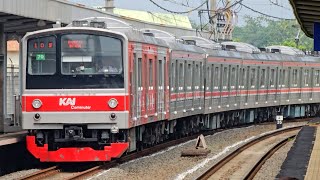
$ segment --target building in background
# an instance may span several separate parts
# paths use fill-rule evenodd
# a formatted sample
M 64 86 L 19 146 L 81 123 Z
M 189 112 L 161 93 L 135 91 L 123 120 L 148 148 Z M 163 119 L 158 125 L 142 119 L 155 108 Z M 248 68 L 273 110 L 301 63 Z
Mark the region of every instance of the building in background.
M 7 44 L 7 60 L 8 64 L 7 62 L 7 67 L 11 67 L 13 64 L 15 68 L 16 67 L 20 66 L 19 65 L 19 43 L 17 41 L 13 40 L 14 41 L 8 41 Z

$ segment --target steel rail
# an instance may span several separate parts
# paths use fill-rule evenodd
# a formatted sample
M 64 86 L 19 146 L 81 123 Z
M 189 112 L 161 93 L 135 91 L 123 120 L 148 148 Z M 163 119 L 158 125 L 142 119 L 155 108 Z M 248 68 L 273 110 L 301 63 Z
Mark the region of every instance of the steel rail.
M 296 137 L 298 135 L 294 135 L 290 137 L 286 139 L 285 139 L 278 143 L 269 150 L 255 165 L 251 170 L 246 176 L 244 179 L 251 180 L 252 180 L 259 171 L 265 162 L 276 152 L 282 147 L 291 139 Z
M 18 180 L 35 180 L 42 179 L 48 176 L 52 176 L 59 173 L 62 170 L 57 166 L 53 166 L 51 167 L 37 171 L 29 175 L 23 177 Z
M 288 132 L 292 131 L 297 130 L 303 127 L 304 126 L 297 126 L 293 127 L 285 129 L 268 134 L 261 136 L 241 146 L 232 152 L 224 158 L 217 163 L 212 166 L 208 169 L 202 174 L 198 177 L 195 179 L 200 180 L 206 180 L 208 179 L 216 172 L 242 152 L 247 149 L 256 144 L 259 142 L 260 142 L 271 137 L 275 136 Z

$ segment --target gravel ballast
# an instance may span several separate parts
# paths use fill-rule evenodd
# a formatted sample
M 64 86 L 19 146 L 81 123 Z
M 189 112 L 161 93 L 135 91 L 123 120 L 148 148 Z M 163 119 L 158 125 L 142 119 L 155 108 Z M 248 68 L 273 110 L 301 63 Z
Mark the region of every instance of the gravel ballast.
M 24 170 L 8 174 L 0 177 L 1 180 L 17 179 L 24 177 L 35 172 L 39 171 L 41 169 L 31 169 L 27 170 Z
M 273 154 L 271 158 L 267 160 L 256 175 L 254 179 L 255 180 L 266 180 L 275 179 L 275 178 L 279 172 L 283 163 L 284 162 L 291 147 L 293 146 L 294 140 L 292 140 L 282 147 L 276 152 Z
M 276 125 L 256 125 L 251 127 L 232 129 L 228 130 L 205 137 L 206 143 L 212 152 L 205 157 L 181 157 L 181 151 L 187 148 L 191 148 L 195 145 L 195 141 L 182 144 L 176 147 L 172 147 L 164 151 L 120 165 L 116 168 L 112 168 L 90 178 L 91 179 L 128 179 L 126 180 L 135 179 L 193 179 L 197 176 L 209 165 L 223 158 L 227 152 L 234 150 L 237 147 L 242 144 L 241 141 L 245 140 L 249 140 L 263 133 L 275 130 Z M 300 125 L 306 124 L 304 122 L 284 123 L 284 127 Z M 203 168 L 194 169 L 201 166 Z

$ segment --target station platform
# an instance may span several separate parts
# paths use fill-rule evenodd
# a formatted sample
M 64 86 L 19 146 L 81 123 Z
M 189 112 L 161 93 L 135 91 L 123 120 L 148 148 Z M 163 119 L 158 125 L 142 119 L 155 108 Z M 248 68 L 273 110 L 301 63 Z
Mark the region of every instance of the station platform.
M 3 134 L 0 134 L 0 146 L 8 145 L 17 143 L 23 141 L 25 141 L 25 138 L 27 134 L 27 131 L 23 131 L 19 132 Z
M 318 180 L 320 176 L 320 118 L 316 118 L 308 122 L 310 123 L 302 128 L 295 140 L 294 144 L 288 153 L 279 173 L 276 177 L 276 179 L 287 179 L 294 178 L 299 179 L 314 180 Z
M 314 144 L 311 155 L 308 165 L 307 172 L 305 178 L 305 180 L 316 180 L 320 178 L 320 124 L 317 124 L 313 126 L 316 126 L 316 135 L 315 139 Z

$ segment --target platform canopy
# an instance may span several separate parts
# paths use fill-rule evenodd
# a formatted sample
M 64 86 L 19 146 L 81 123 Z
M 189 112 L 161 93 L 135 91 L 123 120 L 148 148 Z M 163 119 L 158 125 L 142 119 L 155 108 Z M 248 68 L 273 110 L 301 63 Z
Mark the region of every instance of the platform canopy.
M 154 13 L 148 13 L 154 15 L 151 17 L 159 16 L 162 20 L 167 22 L 174 18 L 176 20 L 172 23 L 162 23 L 162 21 L 146 21 L 142 18 L 133 18 L 132 16 L 136 17 L 137 12 L 129 12 L 132 14 L 127 17 L 128 11 L 116 14 L 105 12 L 92 7 L 88 7 L 83 5 L 70 2 L 66 0 L 0 0 L 0 30 L 2 25 L 4 26 L 4 31 L 9 39 L 15 39 L 17 35 L 22 36 L 27 32 L 43 29 L 52 28 L 55 23 L 59 22 L 63 25 L 69 24 L 74 20 L 92 17 L 107 17 L 117 19 L 127 23 L 138 29 L 149 28 L 163 30 L 168 32 L 177 36 L 186 35 L 195 35 L 199 33 L 196 30 L 192 29 L 188 18 L 183 16 L 175 15 L 170 18 Z M 205 37 L 211 37 L 210 33 L 201 32 L 201 35 Z M 187 21 L 187 23 L 181 26 L 181 21 Z M 146 19 L 146 15 L 143 15 Z
M 320 0 L 289 0 L 293 8 L 294 12 L 295 15 L 298 21 L 301 26 L 301 28 L 307 36 L 311 37 L 312 39 L 314 36 L 314 23 L 316 22 L 320 23 Z

